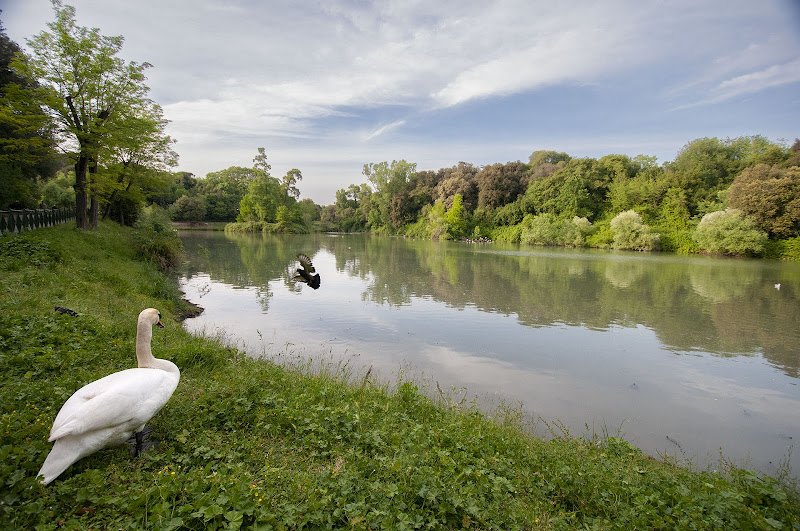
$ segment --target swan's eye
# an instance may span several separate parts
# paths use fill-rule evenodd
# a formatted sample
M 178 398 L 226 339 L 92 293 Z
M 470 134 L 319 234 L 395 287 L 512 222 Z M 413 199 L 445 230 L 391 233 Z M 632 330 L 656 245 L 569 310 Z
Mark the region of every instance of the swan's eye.
M 158 315 L 159 321 L 162 317 L 160 313 L 159 311 Z

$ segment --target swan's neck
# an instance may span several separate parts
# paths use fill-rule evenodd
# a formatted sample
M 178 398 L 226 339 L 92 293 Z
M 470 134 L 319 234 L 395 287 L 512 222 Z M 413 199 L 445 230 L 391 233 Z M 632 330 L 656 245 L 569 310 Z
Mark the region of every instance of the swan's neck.
M 179 370 L 175 364 L 168 360 L 156 358 L 153 355 L 151 350 L 152 326 L 146 323 L 140 322 L 137 326 L 136 351 L 137 360 L 139 368 L 148 368 L 159 369 L 168 372 L 180 374 Z
M 136 348 L 136 352 L 138 367 L 143 368 L 147 368 L 154 367 L 154 363 L 156 360 L 152 354 L 151 350 L 152 326 L 145 322 L 139 322 L 137 326 Z

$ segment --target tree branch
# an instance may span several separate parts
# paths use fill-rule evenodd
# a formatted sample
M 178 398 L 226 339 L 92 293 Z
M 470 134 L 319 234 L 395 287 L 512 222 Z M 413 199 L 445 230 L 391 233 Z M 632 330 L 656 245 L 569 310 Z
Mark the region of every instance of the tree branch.
M 66 96 L 66 101 L 68 105 L 71 112 L 74 123 L 76 130 L 82 131 L 82 125 L 73 103 L 72 97 L 69 95 Z

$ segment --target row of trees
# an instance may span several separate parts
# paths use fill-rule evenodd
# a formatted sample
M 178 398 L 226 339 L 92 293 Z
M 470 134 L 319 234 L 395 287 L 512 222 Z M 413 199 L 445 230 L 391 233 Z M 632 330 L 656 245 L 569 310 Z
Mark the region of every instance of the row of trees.
M 587 245 L 628 249 L 691 252 L 701 250 L 737 254 L 762 252 L 767 242 L 800 237 L 800 140 L 789 147 L 758 135 L 733 139 L 701 138 L 687 143 L 674 160 L 659 166 L 655 157 L 615 155 L 593 158 L 574 158 L 560 151 L 533 151 L 527 164 L 518 161 L 479 168 L 465 162 L 436 171 L 416 171 L 416 166 L 403 160 L 365 165 L 363 172 L 369 182 L 336 191 L 336 203 L 323 209 L 322 219 L 344 230 L 364 230 L 438 238 L 489 238 L 546 245 Z
M 122 36 L 104 37 L 99 30 L 79 26 L 75 19 L 75 9 L 53 0 L 55 19 L 48 28 L 27 41 L 32 54 L 28 56 L 1 31 L 0 40 L 0 124 L 3 134 L 0 143 L 0 171 L 3 192 L 0 198 L 0 208 L 27 207 L 49 187 L 48 199 L 70 188 L 74 191 L 78 227 L 96 226 L 101 209 L 104 217 L 112 216 L 124 224 L 145 202 L 150 191 L 164 187 L 171 178 L 169 169 L 177 164 L 177 155 L 172 148 L 175 141 L 165 134 L 166 120 L 159 105 L 149 98 L 145 75 L 148 63 L 127 62 L 118 56 L 123 44 Z M 55 185 L 46 184 L 60 170 Z
M 235 166 L 207 174 L 205 178 L 199 179 L 188 173 L 180 173 L 175 175 L 167 192 L 155 195 L 152 201 L 169 210 L 172 218 L 177 221 L 199 222 L 204 221 L 222 221 L 247 223 L 247 230 L 262 229 L 265 225 L 279 224 L 272 229 L 293 232 L 308 232 L 314 222 L 320 219 L 321 208 L 309 199 L 300 199 L 300 192 L 296 185 L 302 180 L 302 172 L 294 167 L 278 180 L 269 173 L 271 169 L 264 147 L 259 147 L 252 168 Z

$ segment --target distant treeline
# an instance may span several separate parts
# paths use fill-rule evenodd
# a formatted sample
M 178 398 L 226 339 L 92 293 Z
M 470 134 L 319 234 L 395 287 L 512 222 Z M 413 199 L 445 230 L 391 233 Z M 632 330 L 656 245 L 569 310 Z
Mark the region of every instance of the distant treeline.
M 800 140 L 790 147 L 756 136 L 731 139 L 703 138 L 686 143 L 674 161 L 658 165 L 655 157 L 610 154 L 601 158 L 574 158 L 564 152 L 534 150 L 526 164 L 520 161 L 477 167 L 466 162 L 436 171 L 416 171 L 416 165 L 402 160 L 365 165 L 364 172 L 368 182 L 337 191 L 335 204 L 324 207 L 321 218 L 324 227 L 344 231 L 368 231 L 426 238 L 471 239 L 483 238 L 540 245 L 611 247 L 620 249 L 657 250 L 685 253 L 706 251 L 716 253 L 800 257 Z
M 170 192 L 153 198 L 179 220 L 238 221 L 230 230 L 301 232 L 316 230 L 352 232 L 361 231 L 426 238 L 459 239 L 486 239 L 542 245 L 669 251 L 683 253 L 707 252 L 724 254 L 800 258 L 800 140 L 789 147 L 758 136 L 731 139 L 703 138 L 688 142 L 673 161 L 658 165 L 655 157 L 610 154 L 601 158 L 574 158 L 565 152 L 533 151 L 527 163 L 516 161 L 479 167 L 464 161 L 450 168 L 418 171 L 415 164 L 404 160 L 366 164 L 363 171 L 366 182 L 336 191 L 335 203 L 322 207 L 307 199 L 300 200 L 295 184 L 302 178 L 299 170 L 292 170 L 280 180 L 270 176 L 262 147 L 255 168 L 232 167 L 199 179 L 185 173 L 175 179 Z

